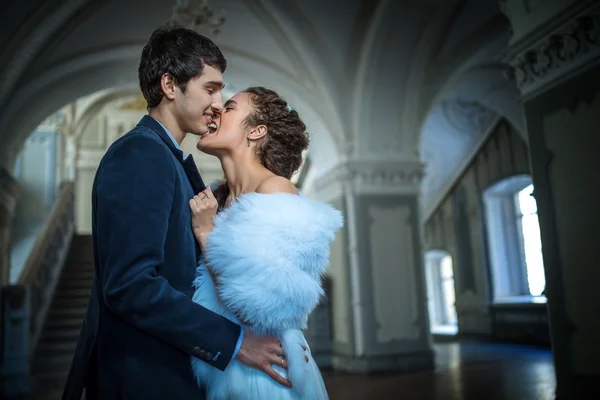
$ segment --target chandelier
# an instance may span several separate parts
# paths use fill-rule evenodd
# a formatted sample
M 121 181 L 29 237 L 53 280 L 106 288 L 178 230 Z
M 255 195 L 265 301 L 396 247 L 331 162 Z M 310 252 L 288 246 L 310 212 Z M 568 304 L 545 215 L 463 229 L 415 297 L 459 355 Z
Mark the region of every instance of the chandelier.
M 220 28 L 225 21 L 225 17 L 222 11 L 218 12 L 208 5 L 208 0 L 177 0 L 173 8 L 173 13 L 171 21 L 180 26 L 208 35 L 216 35 L 220 33 Z

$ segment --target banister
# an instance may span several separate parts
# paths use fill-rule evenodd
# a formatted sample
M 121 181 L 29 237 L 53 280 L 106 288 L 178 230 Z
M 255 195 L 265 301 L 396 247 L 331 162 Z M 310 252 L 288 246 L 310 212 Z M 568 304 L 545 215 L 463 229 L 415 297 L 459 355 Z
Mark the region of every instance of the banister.
M 21 284 L 23 285 L 35 283 L 37 277 L 46 255 L 46 251 L 51 242 L 53 236 L 52 234 L 59 224 L 64 213 L 69 212 L 68 207 L 73 205 L 72 203 L 74 192 L 74 184 L 71 182 L 66 182 L 62 184 L 59 196 L 43 226 L 25 262 L 22 270 L 16 283 L 17 285 Z

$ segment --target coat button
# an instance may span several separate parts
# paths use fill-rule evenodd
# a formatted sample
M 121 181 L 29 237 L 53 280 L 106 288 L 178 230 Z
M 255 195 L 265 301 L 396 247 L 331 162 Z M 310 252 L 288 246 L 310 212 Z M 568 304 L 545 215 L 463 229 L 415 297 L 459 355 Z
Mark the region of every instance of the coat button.
M 206 355 L 206 359 L 208 360 L 212 359 L 213 356 L 211 352 L 207 352 Z
M 200 347 L 195 347 L 193 350 L 193 354 L 198 357 L 202 357 L 204 352 L 204 351 L 199 348 Z

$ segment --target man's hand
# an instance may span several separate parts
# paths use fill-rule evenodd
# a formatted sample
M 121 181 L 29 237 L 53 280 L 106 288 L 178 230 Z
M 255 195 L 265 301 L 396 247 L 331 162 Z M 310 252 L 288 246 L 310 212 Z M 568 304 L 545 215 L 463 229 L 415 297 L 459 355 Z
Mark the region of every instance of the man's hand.
M 285 361 L 285 356 L 280 342 L 278 338 L 271 336 L 257 336 L 246 331 L 239 351 L 236 358 L 243 363 L 253 368 L 263 371 L 273 379 L 282 385 L 291 388 L 292 386 L 291 382 L 283 377 L 272 368 L 273 365 L 279 365 L 287 369 L 287 364 Z

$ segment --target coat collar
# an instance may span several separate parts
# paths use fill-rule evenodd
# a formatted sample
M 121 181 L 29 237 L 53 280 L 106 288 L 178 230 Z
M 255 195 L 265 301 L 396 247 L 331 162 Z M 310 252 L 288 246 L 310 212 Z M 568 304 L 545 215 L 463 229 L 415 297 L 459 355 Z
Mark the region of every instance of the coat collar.
M 183 157 L 183 153 L 180 149 L 176 148 L 168 134 L 156 120 L 148 115 L 145 115 L 138 124 L 138 125 L 147 127 L 154 131 L 165 143 L 169 148 L 178 161 L 182 164 L 195 194 L 196 194 L 202 191 L 206 188 L 201 176 L 197 168 L 192 155 L 190 155 L 184 159 Z

